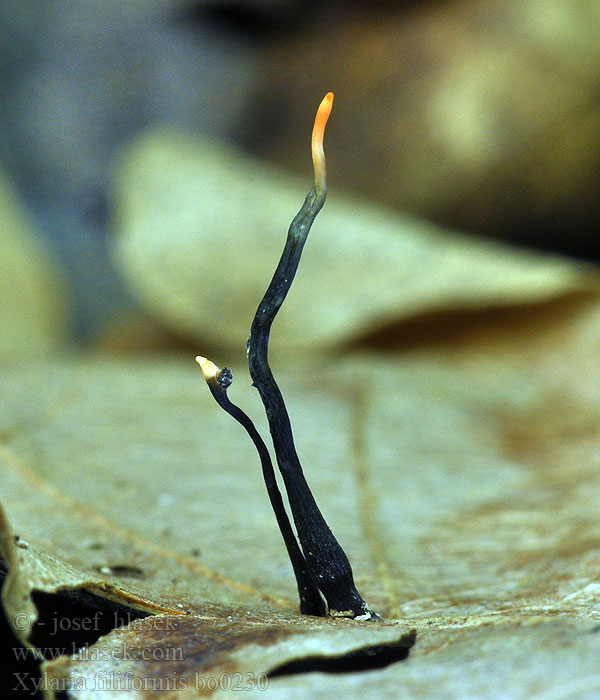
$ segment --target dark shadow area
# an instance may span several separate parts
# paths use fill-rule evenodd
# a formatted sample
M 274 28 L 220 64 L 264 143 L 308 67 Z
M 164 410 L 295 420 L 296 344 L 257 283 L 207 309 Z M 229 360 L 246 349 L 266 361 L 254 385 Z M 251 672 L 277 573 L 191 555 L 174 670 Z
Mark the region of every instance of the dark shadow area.
M 479 342 L 486 338 L 493 343 L 500 343 L 520 334 L 530 336 L 561 320 L 574 317 L 576 311 L 598 297 L 596 292 L 581 291 L 566 294 L 544 301 L 470 309 L 442 309 L 422 313 L 407 319 L 385 324 L 346 344 L 345 349 L 374 349 L 393 352 L 431 347 L 451 347 L 471 342 Z
M 30 636 L 30 640 L 34 646 L 42 650 L 44 656 L 53 658 L 58 650 L 63 650 L 67 654 L 73 654 L 80 648 L 93 644 L 102 636 L 107 634 L 114 629 L 128 624 L 137 619 L 147 617 L 148 613 L 142 612 L 100 597 L 83 590 L 67 590 L 52 594 L 38 591 L 33 592 L 32 599 L 39 613 L 39 617 Z
M 366 647 L 344 655 L 328 657 L 320 656 L 309 657 L 288 662 L 277 667 L 267 674 L 270 679 L 278 677 L 314 672 L 329 673 L 333 674 L 362 672 L 384 668 L 394 663 L 405 660 L 409 655 L 410 649 L 416 641 L 416 634 L 414 630 L 400 637 L 398 643 Z
M 39 662 L 29 650 L 25 649 L 15 635 L 2 606 L 0 606 L 0 657 L 3 661 L 0 672 L 0 697 L 6 698 L 26 695 L 33 700 L 42 700 L 42 693 L 34 686 L 40 679 Z M 8 568 L 5 561 L 0 558 L 0 589 L 1 591 Z
M 291 33 L 298 33 L 315 14 L 309 6 L 313 3 L 292 2 L 274 3 L 249 3 L 232 0 L 225 2 L 193 3 L 176 8 L 173 14 L 176 23 L 191 25 L 197 25 L 233 39 L 251 41 L 260 45 L 264 42 L 284 37 Z
M 147 617 L 148 613 L 142 612 L 100 597 L 83 590 L 67 590 L 57 593 L 33 592 L 32 599 L 39 613 L 39 617 L 30 636 L 30 641 L 36 650 L 26 648 L 15 635 L 2 607 L 0 605 L 0 657 L 4 661 L 0 675 L 0 698 L 27 695 L 35 700 L 43 698 L 39 689 L 40 679 L 40 662 L 64 655 L 72 655 L 79 649 L 95 643 L 102 636 L 137 619 Z M 0 591 L 8 571 L 7 563 L 0 558 Z

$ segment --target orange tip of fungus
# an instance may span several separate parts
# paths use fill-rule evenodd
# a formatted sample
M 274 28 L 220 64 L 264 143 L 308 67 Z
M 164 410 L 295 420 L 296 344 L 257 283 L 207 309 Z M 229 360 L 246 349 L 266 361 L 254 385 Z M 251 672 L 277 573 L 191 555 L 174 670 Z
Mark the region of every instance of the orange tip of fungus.
M 311 146 L 313 162 L 315 174 L 315 182 L 319 188 L 324 185 L 326 173 L 325 166 L 325 159 L 323 147 L 324 133 L 327 122 L 331 113 L 334 96 L 332 92 L 328 92 L 321 102 L 317 111 L 312 134 Z

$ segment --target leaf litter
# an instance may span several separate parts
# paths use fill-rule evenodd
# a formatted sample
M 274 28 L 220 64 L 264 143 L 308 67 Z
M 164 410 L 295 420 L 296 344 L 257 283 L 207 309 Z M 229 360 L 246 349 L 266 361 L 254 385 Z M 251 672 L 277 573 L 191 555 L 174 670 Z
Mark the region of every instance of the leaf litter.
M 14 546 L 24 563 L 2 595 L 9 615 L 26 608 L 33 591 L 83 590 L 176 623 L 174 631 L 140 630 L 136 619 L 85 648 L 88 658 L 66 657 L 47 662 L 48 678 L 73 682 L 69 697 L 81 697 L 103 678 L 172 678 L 184 685 L 168 697 L 197 697 L 200 678 L 231 678 L 235 672 L 259 675 L 303 658 L 339 657 L 358 649 L 409 646 L 417 638 L 407 660 L 382 669 L 336 675 L 335 686 L 349 697 L 391 697 L 404 686 L 417 697 L 461 697 L 463 690 L 491 698 L 499 690 L 512 697 L 550 697 L 557 686 L 586 698 L 597 694 L 596 661 L 600 636 L 594 633 L 600 619 L 600 529 L 597 516 L 600 482 L 597 460 L 600 420 L 594 396 L 599 377 L 593 370 L 599 305 L 583 302 L 566 315 L 529 312 L 535 335 L 524 341 L 510 335 L 511 324 L 446 351 L 419 348 L 392 355 L 377 351 L 307 362 L 281 375 L 309 483 L 351 557 L 358 585 L 383 615 L 384 623 L 364 624 L 299 616 L 294 601 L 294 581 L 262 487 L 259 465 L 241 430 L 236 432 L 204 393 L 193 361 L 176 357 L 150 361 L 91 360 L 48 364 L 44 370 L 69 398 L 62 404 L 43 390 L 18 394 L 26 369 L 13 368 L 2 379 L 15 416 L 30 411 L 27 426 L 12 429 L 2 449 L 2 491 L 12 531 L 28 542 L 27 549 Z M 320 697 L 330 685 L 315 666 L 313 673 L 274 675 L 267 690 L 248 690 L 248 697 Z M 89 658 L 95 649 L 164 650 L 151 659 Z M 239 371 L 235 399 L 258 410 L 256 396 Z M 155 657 L 167 648 L 185 649 L 183 665 Z M 221 682 L 214 696 L 237 696 Z M 32 421 L 32 400 L 46 418 Z M 130 687 L 123 697 L 150 697 Z

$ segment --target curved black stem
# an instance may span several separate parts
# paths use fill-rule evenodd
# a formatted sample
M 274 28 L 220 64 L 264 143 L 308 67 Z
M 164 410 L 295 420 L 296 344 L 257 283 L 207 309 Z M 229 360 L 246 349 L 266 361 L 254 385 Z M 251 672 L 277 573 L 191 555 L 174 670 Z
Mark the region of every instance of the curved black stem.
M 321 591 L 326 598 L 330 615 L 369 619 L 376 619 L 375 615 L 356 589 L 350 564 L 344 551 L 331 531 L 319 509 L 307 483 L 295 448 L 290 420 L 282 395 L 271 371 L 268 361 L 268 345 L 271 325 L 290 288 L 297 269 L 302 251 L 312 224 L 324 203 L 326 195 L 325 184 L 318 182 L 308 194 L 302 207 L 290 226 L 284 250 L 272 280 L 256 312 L 247 346 L 250 374 L 264 404 L 279 468 L 285 484 L 300 543 L 307 563 Z
M 231 382 L 231 371 L 219 369 L 204 357 L 197 358 L 212 393 L 217 402 L 245 428 L 258 450 L 270 499 L 296 575 L 303 614 L 324 615 L 328 611 L 331 616 L 368 620 L 380 619 L 357 592 L 348 558 L 331 531 L 319 509 L 307 483 L 295 448 L 290 420 L 282 395 L 272 374 L 268 361 L 268 345 L 271 326 L 292 284 L 309 231 L 326 198 L 326 174 L 323 141 L 324 129 L 332 107 L 333 93 L 328 93 L 318 109 L 312 139 L 312 154 L 316 181 L 290 226 L 282 255 L 272 280 L 256 312 L 247 344 L 249 367 L 254 386 L 258 389 L 266 411 L 279 469 L 283 478 L 302 551 L 299 547 L 292 529 L 276 482 L 272 464 L 266 445 L 245 413 L 229 401 L 226 391 Z M 326 609 L 321 592 L 327 603 Z
M 215 377 L 214 381 L 207 382 L 211 392 L 218 404 L 238 422 L 242 425 L 252 440 L 259 454 L 265 483 L 270 501 L 293 568 L 297 583 L 300 601 L 300 611 L 304 614 L 318 616 L 324 616 L 327 611 L 324 601 L 314 580 L 313 576 L 299 547 L 285 509 L 280 491 L 277 485 L 270 455 L 266 446 L 251 420 L 244 411 L 230 401 L 227 395 L 227 387 L 231 384 L 232 378 L 231 370 L 224 368 Z

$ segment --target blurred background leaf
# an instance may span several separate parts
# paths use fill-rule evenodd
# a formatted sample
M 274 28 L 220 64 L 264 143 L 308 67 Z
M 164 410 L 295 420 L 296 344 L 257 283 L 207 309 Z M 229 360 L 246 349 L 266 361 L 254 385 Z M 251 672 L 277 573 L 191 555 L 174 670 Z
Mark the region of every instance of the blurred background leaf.
M 353 3 L 353 12 L 334 2 L 306 31 L 274 43 L 267 51 L 261 89 L 255 97 L 259 116 L 266 110 L 274 112 L 266 130 L 262 118 L 252 120 L 256 133 L 248 142 L 253 149 L 289 167 L 306 168 L 301 107 L 327 84 L 339 95 L 328 143 L 337 163 L 330 177 L 334 187 L 352 190 L 460 230 L 598 259 L 596 239 L 600 217 L 597 174 L 600 163 L 600 101 L 598 97 L 600 57 L 600 5 L 592 0 L 458 0 L 372 5 Z
M 27 356 L 43 356 L 65 348 L 70 331 L 70 317 L 69 294 L 63 273 L 53 256 L 35 230 L 30 216 L 24 210 L 12 185 L 0 170 L 0 361 L 6 362 Z
M 217 345 L 237 347 L 241 361 L 253 315 L 276 266 L 289 223 L 310 186 L 233 148 L 165 130 L 140 136 L 122 156 L 115 191 L 115 264 L 142 304 L 174 332 L 196 341 L 200 347 Z M 575 290 L 598 289 L 598 278 L 591 266 L 555 257 L 537 255 L 446 231 L 435 225 L 333 192 L 308 239 L 296 281 L 276 321 L 270 347 L 296 351 L 343 344 L 396 322 L 429 312 L 492 307 L 544 301 Z

